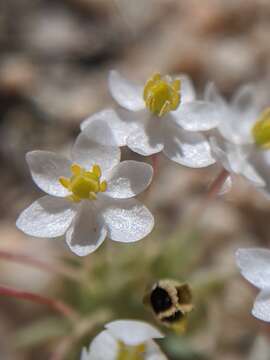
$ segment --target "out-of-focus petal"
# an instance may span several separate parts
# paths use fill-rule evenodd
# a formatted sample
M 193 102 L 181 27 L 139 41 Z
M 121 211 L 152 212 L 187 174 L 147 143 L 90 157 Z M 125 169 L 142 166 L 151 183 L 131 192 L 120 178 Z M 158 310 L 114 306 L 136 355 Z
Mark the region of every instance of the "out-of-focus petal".
M 147 323 L 142 321 L 128 320 L 119 320 L 108 323 L 105 327 L 116 339 L 118 339 L 123 342 L 127 345 L 134 346 L 141 344 L 149 340 L 153 339 L 164 338 L 163 334 L 153 326 Z
M 91 169 L 92 165 L 97 164 L 101 167 L 102 173 L 106 172 L 110 170 L 120 162 L 120 157 L 121 155 L 120 150 L 114 137 L 111 130 L 105 122 L 100 120 L 96 120 L 91 122 L 81 133 L 77 138 L 75 142 L 74 146 L 72 150 L 72 160 L 87 169 Z
M 45 192 L 51 195 L 62 197 L 68 195 L 68 190 L 61 185 L 58 179 L 63 176 L 68 178 L 70 175 L 70 169 L 71 161 L 59 155 L 52 152 L 46 151 L 41 151 L 37 150 L 26 153 L 26 158 L 32 177 L 37 186 Z
M 262 290 L 256 298 L 254 304 L 252 311 L 252 315 L 261 320 L 268 322 L 270 322 L 270 288 L 267 288 Z
M 112 132 L 112 134 L 118 146 L 122 146 L 126 145 L 126 140 L 129 134 L 135 127 L 134 114 L 129 111 L 123 110 L 115 110 L 109 108 L 94 114 L 81 123 L 81 131 L 85 130 L 92 122 L 97 120 L 104 121 L 108 125 Z
M 17 227 L 25 233 L 31 236 L 54 238 L 63 235 L 69 227 L 76 213 L 76 206 L 71 202 L 65 199 L 49 196 L 44 196 L 33 203 L 21 213 L 16 223 Z
M 84 256 L 88 255 L 93 252 L 102 244 L 106 237 L 107 232 L 102 221 L 98 215 L 98 211 L 93 204 L 89 201 L 83 201 L 80 205 L 79 209 L 70 228 L 67 232 L 66 237 L 66 241 L 69 247 L 72 252 L 79 256 Z
M 146 349 L 145 360 L 167 360 L 167 358 L 156 343 L 156 342 L 152 340 L 148 340 L 145 345 L 146 345 Z
M 118 349 L 119 347 L 116 339 L 115 339 L 106 329 L 99 334 L 95 337 L 90 345 L 89 352 L 85 358 L 81 359 L 82 360 L 117 360 L 118 353 Z
M 184 74 L 181 74 L 175 78 L 179 78 L 181 82 L 181 87 L 180 91 L 181 95 L 181 104 L 188 102 L 194 101 L 196 98 L 196 94 L 193 83 L 190 78 L 190 77 Z
M 104 201 L 104 206 L 102 210 L 102 214 L 108 231 L 108 237 L 112 240 L 120 242 L 135 242 L 145 237 L 152 231 L 154 224 L 154 219 L 150 211 L 143 205 L 135 199 L 125 199 L 121 200 L 106 198 Z
M 270 250 L 266 249 L 258 248 L 244 248 L 242 249 L 238 249 L 236 253 L 236 262 L 241 272 L 242 276 L 255 286 L 261 289 L 265 288 L 270 287 Z
M 109 180 L 107 177 L 107 182 L 108 186 L 107 188 L 106 195 L 115 198 L 123 199 L 133 197 L 145 190 L 151 182 L 153 174 L 153 170 L 152 166 L 146 163 L 131 160 L 127 161 L 124 161 L 117 165 L 110 174 Z
M 255 107 L 256 109 L 256 89 L 254 85 L 250 84 L 246 84 L 242 86 L 235 92 L 235 93 L 232 99 L 231 106 L 235 109 L 241 112 L 243 112 L 248 111 L 250 108 Z
M 223 98 L 215 84 L 213 82 L 209 82 L 206 86 L 204 91 L 204 95 L 203 97 L 204 101 L 214 103 L 219 106 L 225 107 L 223 106 L 228 106 L 224 98 Z
M 186 131 L 175 124 L 171 121 L 167 126 L 163 128 L 164 144 L 164 153 L 169 159 L 187 167 L 198 168 L 206 167 L 215 163 L 215 159 L 212 157 L 210 146 L 208 142 L 204 136 L 198 133 Z
M 109 74 L 109 87 L 112 97 L 123 107 L 129 110 L 133 111 L 137 111 L 141 110 L 145 108 L 145 104 L 143 98 L 143 86 L 138 85 L 122 77 L 117 71 L 113 70 Z
M 225 181 L 220 190 L 218 193 L 219 196 L 225 195 L 227 193 L 231 190 L 232 186 L 232 177 L 230 176 L 228 176 Z

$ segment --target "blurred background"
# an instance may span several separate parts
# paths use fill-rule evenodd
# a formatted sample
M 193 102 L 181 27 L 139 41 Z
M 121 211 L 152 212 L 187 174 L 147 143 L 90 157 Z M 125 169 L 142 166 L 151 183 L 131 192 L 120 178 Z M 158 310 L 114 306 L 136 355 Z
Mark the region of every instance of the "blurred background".
M 0 298 L 0 360 L 79 359 L 81 346 L 86 345 L 108 320 L 120 318 L 143 319 L 155 323 L 150 310 L 143 306 L 142 299 L 146 287 L 159 278 L 171 278 L 189 282 L 194 289 L 195 309 L 190 318 L 187 334 L 178 336 L 162 328 L 168 337 L 160 343 L 170 360 L 270 360 L 269 327 L 250 316 L 250 312 L 256 291 L 241 278 L 234 263 L 234 252 L 238 247 L 269 246 L 270 222 L 270 203 L 240 178 L 236 178 L 231 193 L 210 202 L 199 217 L 194 217 L 194 211 L 201 203 L 209 186 L 219 171 L 215 165 L 207 169 L 195 170 L 178 166 L 159 156 L 157 175 L 151 187 L 141 198 L 155 214 L 156 226 L 151 236 L 138 243 L 130 245 L 107 242 L 95 253 L 83 259 L 71 255 L 63 240 L 32 239 L 20 233 L 15 226 L 16 216 L 41 194 L 32 182 L 24 158 L 27 151 L 41 149 L 67 153 L 79 130 L 80 122 L 94 112 L 108 106 L 115 106 L 107 88 L 107 76 L 110 69 L 115 68 L 131 79 L 144 82 L 153 72 L 159 71 L 163 74 L 185 72 L 193 79 L 200 93 L 208 80 L 215 81 L 225 96 L 229 98 L 237 86 L 246 82 L 257 82 L 258 98 L 265 104 L 270 101 L 269 90 L 270 68 L 270 0 L 21 0 L 1 0 L 0 5 L 0 186 L 1 191 L 0 212 L 0 284 L 45 295 L 65 302 L 84 315 L 75 327 L 48 307 L 4 297 Z M 146 160 L 124 150 L 123 157 Z M 47 264 L 44 269 L 29 259 L 37 259 Z M 8 253 L 13 255 L 13 261 L 6 259 Z

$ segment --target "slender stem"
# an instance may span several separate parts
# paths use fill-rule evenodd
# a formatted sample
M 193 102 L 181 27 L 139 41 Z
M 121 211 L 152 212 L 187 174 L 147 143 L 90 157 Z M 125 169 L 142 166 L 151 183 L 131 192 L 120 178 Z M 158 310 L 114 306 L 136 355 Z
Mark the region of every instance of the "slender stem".
M 158 165 L 159 155 L 158 153 L 156 154 L 151 155 L 151 160 L 154 173 L 154 175 L 157 175 L 158 169 Z
M 214 181 L 213 181 L 208 190 L 207 197 L 207 199 L 210 199 L 214 197 L 218 194 L 225 182 L 229 175 L 229 172 L 225 169 L 223 168 L 218 175 Z
M 47 306 L 73 321 L 78 320 L 78 313 L 62 301 L 49 298 L 45 297 L 41 295 L 30 292 L 19 290 L 12 288 L 0 285 L 0 296 L 5 296 L 15 298 L 17 299 L 30 301 L 36 303 Z
M 44 271 L 55 273 L 59 274 L 75 281 L 80 281 L 80 274 L 76 271 L 73 269 L 62 264 L 50 264 L 38 259 L 32 257 L 28 255 L 9 251 L 10 250 L 0 250 L 0 259 L 2 259 L 19 263 L 34 267 Z
M 72 333 L 62 339 L 51 355 L 49 360 L 62 360 L 66 359 L 67 355 L 79 340 L 87 334 L 91 332 L 97 325 L 102 324 L 110 319 L 112 315 L 110 311 L 104 309 L 99 311 L 87 318 L 83 319 L 78 323 L 76 325 Z
M 194 231 L 198 225 L 199 221 L 201 217 L 204 213 L 208 206 L 210 201 L 216 197 L 220 191 L 226 180 L 229 175 L 228 171 L 224 169 L 222 169 L 210 186 L 206 195 L 197 208 L 193 210 L 192 216 L 190 216 L 191 221 L 188 221 L 187 228 L 187 233 L 191 232 L 189 231 Z

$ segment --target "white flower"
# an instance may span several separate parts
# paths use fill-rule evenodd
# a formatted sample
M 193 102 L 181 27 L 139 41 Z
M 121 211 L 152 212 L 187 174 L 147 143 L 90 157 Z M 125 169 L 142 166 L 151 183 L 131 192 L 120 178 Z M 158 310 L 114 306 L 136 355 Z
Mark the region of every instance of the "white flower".
M 88 255 L 97 249 L 103 242 L 107 236 L 112 240 L 122 242 L 134 242 L 143 238 L 152 230 L 154 223 L 153 217 L 147 208 L 135 199 L 131 199 L 147 188 L 151 181 L 153 170 L 149 164 L 133 161 L 126 161 L 120 162 L 120 149 L 116 146 L 108 126 L 101 121 L 94 122 L 86 129 L 88 132 L 87 137 L 83 131 L 78 137 L 72 150 L 71 160 L 48 151 L 34 151 L 27 154 L 26 158 L 33 180 L 47 195 L 39 199 L 22 212 L 17 221 L 17 227 L 30 236 L 54 238 L 66 234 L 66 241 L 71 251 L 80 256 Z
M 81 130 L 95 119 L 103 119 L 111 128 L 119 146 L 127 146 L 135 152 L 145 156 L 151 155 L 163 151 L 166 156 L 177 163 L 194 168 L 206 167 L 216 162 L 211 155 L 209 143 L 199 131 L 205 131 L 211 129 L 217 125 L 217 118 L 216 107 L 211 103 L 203 101 L 195 101 L 195 92 L 192 84 L 188 77 L 183 75 L 174 81 L 169 77 L 161 78 L 160 74 L 156 74 L 148 81 L 144 87 L 135 84 L 125 79 L 117 71 L 111 71 L 109 75 L 109 86 L 112 96 L 122 108 L 117 110 L 107 109 L 93 115 L 81 124 Z
M 256 143 L 256 137 L 254 130 L 256 123 L 260 122 L 260 112 L 256 104 L 256 92 L 254 87 L 250 85 L 242 86 L 234 95 L 231 102 L 227 103 L 225 99 L 220 95 L 213 84 L 209 84 L 206 88 L 204 97 L 205 101 L 209 101 L 216 104 L 219 114 L 219 122 L 217 128 L 210 133 L 210 142 L 213 155 L 218 162 L 231 174 L 235 174 L 242 175 L 256 186 L 261 187 L 265 185 L 264 179 L 258 173 L 249 159 L 253 152 L 257 152 L 259 149 Z
M 252 284 L 261 290 L 258 296 L 256 297 L 252 311 L 252 314 L 257 318 L 265 321 L 270 322 L 270 250 L 261 248 L 249 248 L 245 249 L 239 249 L 236 253 L 236 260 L 237 264 L 240 269 L 242 276 Z
M 163 338 L 163 335 L 155 328 L 147 323 L 141 321 L 127 320 L 117 320 L 105 325 L 106 330 L 103 331 L 95 337 L 89 347 L 89 352 L 85 347 L 81 354 L 81 360 L 159 360 L 167 360 L 166 356 L 161 351 L 158 345 L 152 340 L 155 339 Z

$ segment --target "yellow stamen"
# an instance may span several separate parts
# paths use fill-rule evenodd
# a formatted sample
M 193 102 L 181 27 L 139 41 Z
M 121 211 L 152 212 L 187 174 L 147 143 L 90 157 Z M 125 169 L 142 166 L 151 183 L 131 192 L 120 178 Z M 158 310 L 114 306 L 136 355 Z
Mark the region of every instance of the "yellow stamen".
M 107 182 L 104 180 L 100 182 L 101 174 L 101 170 L 99 165 L 94 165 L 90 171 L 87 171 L 78 164 L 71 164 L 71 171 L 72 175 L 70 178 L 60 177 L 59 180 L 60 184 L 70 191 L 71 195 L 68 196 L 68 199 L 74 202 L 79 202 L 84 199 L 87 200 L 97 200 L 97 193 L 106 191 L 107 187 Z
M 70 185 L 70 180 L 64 177 L 60 177 L 59 180 L 59 181 L 63 187 L 67 188 L 68 190 Z
M 181 85 L 180 80 L 175 80 L 171 82 L 162 79 L 160 74 L 158 73 L 152 76 L 146 83 L 144 89 L 143 96 L 146 106 L 151 112 L 160 117 L 168 113 L 169 112 L 177 109 L 180 103 L 180 89 Z
M 118 343 L 119 347 L 118 353 L 117 360 L 143 360 L 146 349 L 145 344 L 140 344 L 136 346 L 128 346 L 123 343 L 124 342 L 119 341 Z
M 252 130 L 253 137 L 256 144 L 258 146 L 264 149 L 269 149 L 270 147 L 270 108 L 267 108 L 261 115 L 255 124 Z

